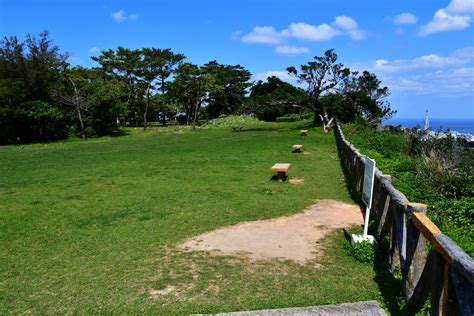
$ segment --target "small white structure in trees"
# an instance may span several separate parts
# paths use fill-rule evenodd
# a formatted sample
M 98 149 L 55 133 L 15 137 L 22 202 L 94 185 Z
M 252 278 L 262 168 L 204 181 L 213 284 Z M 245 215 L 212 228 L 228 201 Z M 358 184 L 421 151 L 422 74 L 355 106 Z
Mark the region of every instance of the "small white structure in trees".
M 428 114 L 428 110 L 426 110 L 425 118 L 424 123 L 424 132 L 429 132 L 430 128 L 429 118 Z

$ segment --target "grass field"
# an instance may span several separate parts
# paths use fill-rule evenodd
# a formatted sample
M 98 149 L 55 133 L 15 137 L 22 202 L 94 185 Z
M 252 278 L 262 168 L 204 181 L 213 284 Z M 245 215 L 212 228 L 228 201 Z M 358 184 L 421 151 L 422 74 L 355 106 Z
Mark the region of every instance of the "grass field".
M 129 130 L 126 136 L 85 141 L 1 147 L 0 156 L 0 313 L 59 313 L 76 312 L 188 314 L 194 312 L 215 312 L 324 304 L 374 299 L 383 300 L 381 291 L 374 279 L 378 277 L 372 266 L 359 263 L 349 256 L 347 242 L 342 231 L 336 232 L 326 239 L 326 253 L 319 261 L 324 266 L 320 269 L 275 260 L 252 262 L 232 257 L 212 257 L 202 252 L 184 252 L 175 247 L 185 239 L 220 227 L 251 220 L 270 218 L 299 212 L 317 199 L 334 199 L 352 203 L 338 162 L 334 136 L 311 129 L 308 137 L 300 139 L 298 124 L 260 124 L 234 133 L 228 128 L 202 128 L 194 131 L 177 127 L 147 130 Z M 272 174 L 270 167 L 274 162 L 291 162 L 290 177 L 304 178 L 304 185 L 299 185 L 270 181 Z M 291 144 L 303 143 L 308 154 L 291 155 Z M 160 289 L 173 289 L 167 294 L 160 294 Z

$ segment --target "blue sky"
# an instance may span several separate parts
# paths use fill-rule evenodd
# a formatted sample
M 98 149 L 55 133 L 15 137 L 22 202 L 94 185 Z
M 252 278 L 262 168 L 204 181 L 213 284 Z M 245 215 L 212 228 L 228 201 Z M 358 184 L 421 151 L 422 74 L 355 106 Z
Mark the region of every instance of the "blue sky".
M 276 75 L 291 82 L 285 71 L 288 66 L 296 66 L 309 61 L 329 48 L 335 48 L 341 62 L 354 69 L 366 69 L 377 74 L 391 90 L 389 100 L 398 113 L 397 118 L 423 117 L 427 108 L 433 118 L 474 118 L 474 0 L 468 0 L 384 0 L 296 0 L 288 1 L 268 0 L 144 1 L 98 0 L 55 0 L 0 0 L 0 36 L 17 35 L 22 40 L 27 33 L 37 34 L 46 28 L 62 51 L 72 53 L 70 63 L 86 66 L 95 66 L 90 57 L 101 50 L 121 46 L 132 48 L 151 47 L 170 48 L 174 51 L 185 54 L 190 62 L 202 64 L 214 59 L 221 63 L 242 65 L 252 72 L 254 81 L 270 75 Z

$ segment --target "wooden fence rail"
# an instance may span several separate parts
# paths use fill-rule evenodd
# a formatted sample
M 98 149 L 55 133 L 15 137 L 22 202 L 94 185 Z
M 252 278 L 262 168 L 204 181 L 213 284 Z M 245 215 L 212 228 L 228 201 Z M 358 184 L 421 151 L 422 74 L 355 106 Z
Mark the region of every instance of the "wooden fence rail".
M 390 176 L 382 174 L 377 168 L 375 174 L 372 208 L 378 223 L 378 233 L 390 235 L 390 244 L 388 258 L 392 271 L 399 263 L 403 281 L 403 290 L 407 304 L 416 310 L 421 310 L 429 296 L 431 300 L 431 315 L 474 315 L 474 260 L 468 255 L 448 237 L 441 232 L 436 225 L 432 223 L 426 215 L 427 205 L 409 202 L 405 195 L 393 187 Z M 338 148 L 342 166 L 351 176 L 356 188 L 360 192 L 362 187 L 365 163 L 365 157 L 349 142 L 345 138 L 339 125 L 337 123 L 335 131 Z M 427 240 L 431 245 L 431 250 L 427 254 Z

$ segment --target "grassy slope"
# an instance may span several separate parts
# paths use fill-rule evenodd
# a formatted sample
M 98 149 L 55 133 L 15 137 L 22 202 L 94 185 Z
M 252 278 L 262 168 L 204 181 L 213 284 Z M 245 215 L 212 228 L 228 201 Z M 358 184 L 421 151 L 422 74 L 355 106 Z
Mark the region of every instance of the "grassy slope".
M 25 312 L 42 313 L 78 311 L 132 312 L 147 311 L 170 313 L 211 312 L 334 303 L 378 298 L 380 293 L 373 279 L 374 273 L 369 265 L 358 264 L 348 256 L 343 233 L 339 231 L 331 237 L 323 262 L 324 268 L 318 270 L 285 262 L 259 262 L 254 264 L 235 258 L 214 258 L 202 253 L 183 253 L 175 246 L 190 236 L 243 221 L 275 217 L 298 212 L 318 198 L 327 198 L 350 202 L 339 165 L 333 136 L 311 131 L 310 136 L 303 140 L 298 136 L 298 126 L 290 124 L 268 129 L 263 126 L 233 134 L 229 128 L 215 128 L 192 131 L 177 129 L 143 132 L 134 130 L 130 136 L 84 142 L 0 147 L 0 314 Z M 270 168 L 274 162 L 292 162 L 290 176 L 305 178 L 304 186 L 269 181 L 272 174 Z M 291 144 L 302 142 L 310 155 L 295 155 L 290 153 Z M 162 289 L 171 285 L 176 289 L 167 295 L 154 297 L 150 291 Z

